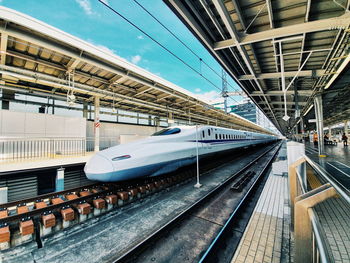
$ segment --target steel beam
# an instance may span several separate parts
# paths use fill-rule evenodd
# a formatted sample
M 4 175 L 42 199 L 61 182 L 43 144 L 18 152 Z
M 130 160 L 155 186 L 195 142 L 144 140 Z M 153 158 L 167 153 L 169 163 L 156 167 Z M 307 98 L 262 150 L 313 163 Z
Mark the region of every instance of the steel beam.
M 321 94 L 317 94 L 314 98 L 315 111 L 316 119 L 317 132 L 318 138 L 318 148 L 319 156 L 324 157 L 325 155 L 324 148 L 324 144 L 323 125 L 323 113 L 322 100 L 322 96 Z
M 284 102 L 280 101 L 273 101 L 269 104 L 276 105 L 284 105 Z M 289 105 L 295 105 L 296 103 L 292 101 L 287 101 L 286 104 Z M 307 103 L 308 102 L 298 102 L 298 105 L 305 106 Z
M 283 91 L 281 91 L 275 90 L 277 91 L 268 91 L 264 93 L 263 94 L 266 96 L 283 96 Z M 301 96 L 311 96 L 312 94 L 312 90 L 298 90 L 298 95 Z M 260 91 L 256 91 L 252 92 L 251 96 L 262 96 L 262 94 Z M 288 95 L 294 95 L 294 91 L 289 90 L 285 92 Z
M 213 46 L 214 50 L 218 50 L 248 44 L 279 38 L 302 34 L 327 30 L 332 30 L 342 28 L 346 28 L 350 23 L 350 13 L 346 13 L 343 15 L 338 17 L 332 18 L 309 22 L 292 25 L 268 30 L 261 32 L 246 35 L 240 38 L 241 39 L 231 37 L 231 39 L 215 42 Z
M 4 33 L 2 33 L 1 36 L 0 53 L 1 53 L 0 64 L 3 64 L 3 66 L 6 62 L 6 55 L 8 39 L 8 34 Z
M 213 0 L 213 3 L 219 14 L 226 27 L 229 32 L 230 36 L 234 39 L 238 41 L 239 37 L 236 31 L 233 23 L 229 15 L 223 2 L 218 0 Z M 263 91 L 259 82 L 256 78 L 254 69 L 247 53 L 245 49 L 240 44 L 236 46 L 245 63 L 248 68 L 250 73 L 254 76 L 254 80 L 259 90 L 263 93 Z M 266 104 L 274 116 L 274 113 L 267 99 L 263 94 L 262 96 L 266 103 Z M 275 117 L 276 123 L 276 125 L 280 125 L 279 124 L 276 118 Z
M 299 72 L 298 77 L 318 77 L 322 76 L 325 72 L 324 70 L 305 70 Z M 281 78 L 281 73 L 279 72 L 275 72 L 277 73 L 266 73 L 256 74 L 255 78 L 256 77 L 258 79 L 274 79 Z M 241 75 L 240 77 L 239 75 L 239 80 L 245 81 L 246 80 L 253 80 L 255 76 L 251 75 Z M 285 71 L 284 75 L 288 78 L 289 77 L 294 77 L 297 73 L 299 71 Z

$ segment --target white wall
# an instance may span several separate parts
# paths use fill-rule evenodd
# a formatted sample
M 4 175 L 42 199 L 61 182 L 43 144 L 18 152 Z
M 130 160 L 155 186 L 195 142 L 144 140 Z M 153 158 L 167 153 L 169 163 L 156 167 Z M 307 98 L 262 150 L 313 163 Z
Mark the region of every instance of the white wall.
M 116 144 L 124 143 L 126 141 L 133 140 L 137 138 L 141 139 L 146 137 L 163 128 L 158 127 L 158 128 L 150 126 L 135 125 L 115 123 L 109 123 L 101 122 L 100 131 L 100 140 L 103 142 L 104 138 L 113 139 Z M 94 137 L 94 130 L 92 121 L 87 121 L 87 137 L 91 138 Z
M 5 110 L 0 110 L 0 137 L 23 137 L 27 138 L 40 137 L 58 137 L 62 138 L 73 137 L 86 137 L 86 119 L 77 117 L 66 117 L 54 115 L 36 113 L 20 112 Z

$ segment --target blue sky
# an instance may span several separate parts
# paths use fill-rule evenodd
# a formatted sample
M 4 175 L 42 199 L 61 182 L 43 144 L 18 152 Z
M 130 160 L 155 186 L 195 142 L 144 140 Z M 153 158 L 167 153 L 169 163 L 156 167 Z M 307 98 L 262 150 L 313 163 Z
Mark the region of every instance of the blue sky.
M 156 44 L 96 0 L 47 0 L 43 1 L 33 0 L 0 0 L 2 5 L 29 15 L 80 38 L 103 48 L 107 49 L 147 70 L 160 76 L 196 94 L 200 94 L 209 100 L 218 96 L 218 90 Z M 108 4 L 140 27 L 196 69 L 200 71 L 220 88 L 222 80 L 205 66 L 200 67 L 200 61 L 186 49 L 132 0 L 108 0 Z M 221 74 L 221 67 L 181 22 L 161 0 L 137 0 L 144 6 L 197 53 L 201 58 Z M 229 83 L 233 86 L 237 87 L 233 80 L 228 78 Z M 233 87 L 229 87 L 229 91 L 233 91 Z

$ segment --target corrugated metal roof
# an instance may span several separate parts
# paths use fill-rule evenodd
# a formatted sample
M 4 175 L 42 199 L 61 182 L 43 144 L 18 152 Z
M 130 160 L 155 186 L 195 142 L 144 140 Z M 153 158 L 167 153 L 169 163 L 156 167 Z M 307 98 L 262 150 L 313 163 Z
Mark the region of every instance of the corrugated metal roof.
M 347 74 L 346 70 L 349 60 L 349 28 L 350 20 L 349 5 L 350 1 L 341 1 L 323 0 L 319 1 L 303 0 L 264 1 L 252 0 L 192 0 L 188 1 L 172 0 L 164 0 L 184 23 L 213 55 L 237 81 L 241 87 L 283 133 L 296 124 L 298 120 L 295 116 L 296 100 L 302 116 L 307 111 L 313 103 L 313 96 L 321 92 L 324 99 L 324 118 L 326 123 L 331 123 L 334 116 L 345 110 L 332 111 L 335 101 L 330 100 L 323 92 L 345 92 L 349 87 L 336 83 Z M 282 119 L 286 114 L 291 118 L 287 121 Z M 286 104 L 284 99 L 286 93 Z M 289 86 L 288 91 L 284 91 Z
M 115 106 L 119 109 L 167 117 L 170 112 L 177 119 L 188 120 L 189 116 L 194 121 L 201 123 L 230 127 L 270 133 L 257 125 L 236 115 L 229 115 L 220 110 L 215 109 L 205 101 L 195 97 L 192 93 L 141 68 L 131 63 L 126 60 L 49 25 L 21 13 L 4 7 L 0 7 L 1 58 L 0 65 L 0 72 L 2 76 L 2 88 L 16 87 L 18 89 L 29 89 L 65 97 L 65 91 L 72 89 L 67 80 L 70 71 L 74 76 L 74 93 L 80 101 L 91 101 L 93 96 L 100 96 L 102 106 L 110 107 L 115 101 Z

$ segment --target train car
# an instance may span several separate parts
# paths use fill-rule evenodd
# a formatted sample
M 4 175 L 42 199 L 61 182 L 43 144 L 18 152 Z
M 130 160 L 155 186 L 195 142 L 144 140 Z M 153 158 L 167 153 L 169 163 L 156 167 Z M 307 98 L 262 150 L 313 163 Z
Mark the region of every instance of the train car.
M 247 147 L 277 140 L 277 137 L 264 134 L 218 127 L 212 126 L 173 126 L 157 132 L 145 139 L 112 147 L 96 153 L 86 164 L 84 170 L 88 179 L 96 181 L 109 182 L 114 182 L 127 180 L 149 176 L 157 176 L 174 171 L 181 167 L 195 163 L 197 154 L 197 145 L 199 158 L 207 157 L 218 153 L 235 149 Z

